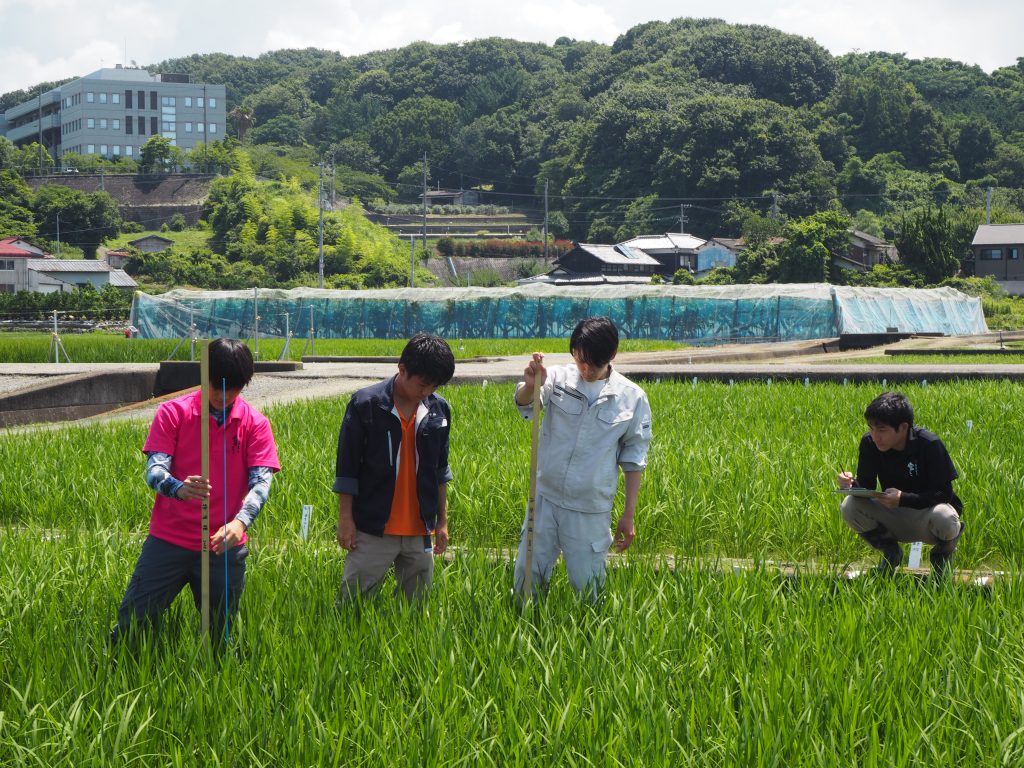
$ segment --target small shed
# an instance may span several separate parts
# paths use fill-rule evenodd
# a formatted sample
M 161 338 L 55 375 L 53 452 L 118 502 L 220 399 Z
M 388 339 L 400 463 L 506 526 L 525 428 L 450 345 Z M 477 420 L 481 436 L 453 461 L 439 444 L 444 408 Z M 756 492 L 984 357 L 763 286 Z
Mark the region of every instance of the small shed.
M 129 245 L 144 253 L 159 253 L 166 250 L 174 244 L 173 240 L 157 235 L 150 235 L 130 241 Z

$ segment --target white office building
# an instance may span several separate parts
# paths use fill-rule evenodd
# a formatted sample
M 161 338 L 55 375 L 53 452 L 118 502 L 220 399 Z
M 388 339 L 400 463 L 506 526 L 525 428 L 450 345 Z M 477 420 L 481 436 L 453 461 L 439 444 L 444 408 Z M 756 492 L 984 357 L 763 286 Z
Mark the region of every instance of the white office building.
M 226 120 L 225 85 L 190 83 L 190 76 L 178 74 L 151 74 L 147 70 L 119 67 L 103 69 L 45 92 L 6 111 L 0 124 L 8 139 L 18 146 L 39 141 L 56 160 L 69 152 L 115 158 L 120 156 L 137 159 L 141 148 L 151 136 L 160 135 L 185 150 L 224 138 Z

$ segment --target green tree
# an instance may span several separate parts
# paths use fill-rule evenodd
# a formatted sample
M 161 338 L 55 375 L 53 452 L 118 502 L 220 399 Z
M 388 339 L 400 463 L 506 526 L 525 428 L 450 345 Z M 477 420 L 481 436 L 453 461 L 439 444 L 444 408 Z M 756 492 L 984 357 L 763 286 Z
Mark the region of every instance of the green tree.
M 119 232 L 122 221 L 117 204 L 111 196 L 105 192 L 89 193 L 54 184 L 42 187 L 35 196 L 33 208 L 36 219 L 39 223 L 39 233 L 52 241 L 57 240 L 59 219 L 59 234 L 62 241 L 81 248 L 87 258 L 95 258 L 98 247 L 105 239 L 116 236 Z
M 785 228 L 784 241 L 777 247 L 778 263 L 778 280 L 785 283 L 828 282 L 831 274 L 833 260 L 837 257 L 848 254 L 850 249 L 849 230 L 850 218 L 836 206 L 804 218 L 788 222 Z
M 172 144 L 171 140 L 163 136 L 151 136 L 140 149 L 140 172 L 145 173 L 170 173 L 178 169 L 182 163 L 183 158 L 182 149 Z
M 14 172 L 7 170 L 0 170 L 0 237 L 19 236 L 31 238 L 36 235 L 37 230 L 34 215 L 31 209 L 32 203 L 32 193 L 26 183 Z
M 928 284 L 935 284 L 955 275 L 959 270 L 973 231 L 967 236 L 968 227 L 953 220 L 944 207 L 921 209 L 904 216 L 895 240 L 902 262 L 909 268 L 919 273 Z

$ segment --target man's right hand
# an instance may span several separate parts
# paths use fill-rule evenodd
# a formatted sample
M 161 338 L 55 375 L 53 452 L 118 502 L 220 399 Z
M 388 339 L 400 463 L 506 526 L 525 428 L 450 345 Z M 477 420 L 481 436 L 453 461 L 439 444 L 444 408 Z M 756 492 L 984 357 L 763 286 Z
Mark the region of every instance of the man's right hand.
M 839 473 L 837 480 L 839 487 L 846 489 L 853 487 L 855 478 L 851 472 L 845 471 Z
M 339 545 L 344 549 L 350 551 L 356 549 L 357 530 L 351 515 L 345 515 L 343 514 L 339 516 L 339 521 L 336 538 Z

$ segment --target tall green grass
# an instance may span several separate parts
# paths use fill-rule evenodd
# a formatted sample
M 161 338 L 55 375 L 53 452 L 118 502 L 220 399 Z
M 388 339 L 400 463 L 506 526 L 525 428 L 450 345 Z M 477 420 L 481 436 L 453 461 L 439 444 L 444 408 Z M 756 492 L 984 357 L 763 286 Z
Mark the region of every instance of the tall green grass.
M 334 542 L 333 459 L 344 398 L 268 408 L 284 465 L 253 533 L 246 591 L 228 655 L 211 660 L 194 634 L 198 619 L 187 593 L 172 606 L 163 634 L 132 655 L 104 644 L 147 526 L 151 496 L 142 479 L 145 423 L 120 423 L 0 434 L 0 766 L 212 765 L 493 766 L 513 765 L 830 766 L 1018 765 L 1024 763 L 1024 582 L 1012 574 L 988 590 L 907 580 L 845 580 L 805 575 L 784 580 L 768 569 L 736 574 L 695 567 L 667 568 L 659 554 L 807 558 L 838 563 L 867 553 L 839 520 L 834 474 L 854 463 L 864 407 L 879 388 L 864 386 L 647 384 L 655 416 L 655 438 L 640 500 L 635 553 L 611 569 L 603 599 L 596 607 L 580 605 L 559 568 L 548 597 L 521 615 L 510 596 L 511 563 L 490 559 L 483 548 L 514 546 L 527 494 L 529 428 L 511 404 L 511 386 L 446 387 L 453 409 L 451 519 L 453 543 L 470 549 L 438 567 L 434 587 L 422 611 L 408 608 L 388 595 L 339 613 L 332 606 L 344 561 Z M 968 509 L 962 563 L 1020 563 L 1021 446 L 1017 433 L 1024 389 L 1008 382 L 907 387 L 922 422 L 943 436 L 963 476 L 956 486 Z M 302 503 L 316 507 L 308 543 L 298 537 Z
M 834 478 L 841 469 L 855 470 L 859 437 L 864 433 L 863 408 L 882 389 L 874 385 L 666 383 L 646 383 L 654 414 L 654 439 L 639 499 L 637 552 L 678 552 L 695 555 L 845 562 L 865 556 L 865 549 L 840 521 Z M 143 482 L 145 423 L 122 423 L 0 434 L 0 523 L 50 528 L 142 530 L 149 516 L 150 494 Z M 954 487 L 965 503 L 968 531 L 959 550 L 961 563 L 1000 566 L 1020 562 L 1024 554 L 1024 531 L 1017 512 L 1024 487 L 1024 446 L 1019 439 L 1018 414 L 1024 411 L 1024 387 L 1006 382 L 963 382 L 903 387 L 915 406 L 918 422 L 942 436 L 961 475 Z M 512 385 L 466 386 L 444 388 L 453 408 L 451 508 L 453 541 L 470 546 L 507 548 L 515 542 L 528 492 L 529 428 L 511 403 Z M 257 526 L 259 536 L 295 535 L 303 503 L 315 506 L 314 528 L 323 540 L 331 540 L 336 502 L 331 492 L 337 436 L 346 398 L 300 402 L 268 409 L 285 469 L 275 480 L 270 504 Z
M 702 570 L 663 571 L 642 563 L 611 572 L 604 602 L 594 608 L 579 606 L 559 573 L 550 594 L 531 614 L 520 616 L 508 594 L 511 566 L 472 555 L 438 567 L 434 589 L 423 612 L 384 596 L 356 610 L 335 611 L 330 603 L 341 571 L 341 554 L 318 547 L 264 545 L 254 554 L 232 651 L 219 663 L 209 659 L 194 636 L 195 610 L 182 599 L 171 611 L 165 634 L 134 657 L 101 646 L 138 546 L 135 541 L 87 536 L 43 542 L 27 532 L 0 538 L 0 566 L 7 589 L 0 595 L 0 641 L 5 667 L 0 689 L 0 763 L 13 766 L 204 765 L 226 766 L 733 765 L 1018 765 L 1024 758 L 1021 736 L 1024 590 L 1018 580 L 1000 582 L 990 591 L 922 587 L 915 582 L 840 582 L 810 577 L 783 580 L 764 572 L 725 576 Z

